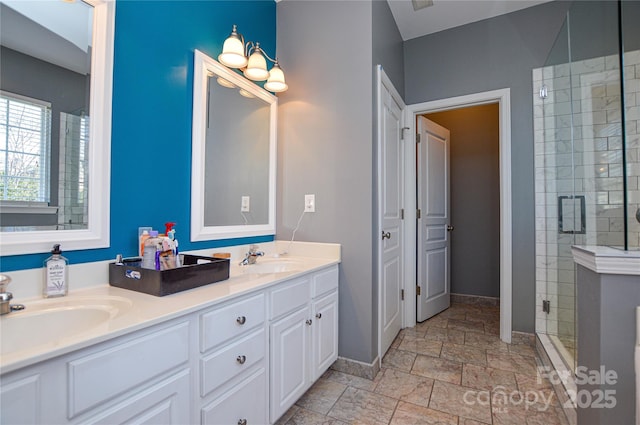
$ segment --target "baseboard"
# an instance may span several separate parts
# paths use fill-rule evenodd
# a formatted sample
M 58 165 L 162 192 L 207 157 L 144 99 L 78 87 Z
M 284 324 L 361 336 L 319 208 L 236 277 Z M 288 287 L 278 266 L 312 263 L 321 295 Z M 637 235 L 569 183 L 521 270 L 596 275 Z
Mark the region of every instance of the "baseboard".
M 452 303 L 456 303 L 473 305 L 484 306 L 499 307 L 500 303 L 500 299 L 497 297 L 490 297 L 473 295 L 461 294 L 457 294 L 451 293 L 450 295 Z
M 377 358 L 370 364 L 342 357 L 338 357 L 338 359 L 334 362 L 330 368 L 337 371 L 372 380 L 376 377 L 380 369 L 379 359 Z

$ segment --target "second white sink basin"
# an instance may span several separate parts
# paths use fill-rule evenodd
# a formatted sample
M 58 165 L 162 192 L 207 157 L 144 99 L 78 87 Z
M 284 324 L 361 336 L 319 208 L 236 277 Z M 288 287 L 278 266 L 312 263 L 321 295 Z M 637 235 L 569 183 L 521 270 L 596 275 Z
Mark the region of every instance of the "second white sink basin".
M 273 259 L 259 259 L 256 264 L 242 266 L 241 268 L 244 273 L 255 274 L 262 274 L 283 273 L 299 271 L 303 269 L 303 263 L 299 261 L 286 259 L 279 259 L 275 258 Z

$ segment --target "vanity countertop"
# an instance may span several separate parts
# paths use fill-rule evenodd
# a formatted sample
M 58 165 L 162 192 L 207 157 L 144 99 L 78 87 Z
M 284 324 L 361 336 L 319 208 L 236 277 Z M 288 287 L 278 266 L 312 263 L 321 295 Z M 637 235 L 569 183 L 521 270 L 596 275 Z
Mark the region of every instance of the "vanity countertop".
M 315 254 L 317 250 L 292 250 L 291 255 L 279 257 L 268 254 L 258 260 L 257 265 L 262 265 L 259 273 L 254 273 L 251 266 L 239 266 L 233 257 L 229 279 L 186 291 L 162 297 L 157 297 L 104 284 L 69 292 L 69 296 L 58 298 L 17 300 L 28 307 L 23 311 L 10 313 L 0 318 L 1 341 L 0 372 L 5 373 L 79 349 L 86 347 L 197 311 L 307 273 L 340 263 L 340 246 L 332 244 L 317 244 L 330 247 L 320 256 L 304 256 L 304 254 Z M 63 315 L 71 314 L 87 308 L 97 317 L 90 316 L 99 324 L 67 334 L 63 330 L 53 329 L 42 322 L 45 316 L 53 310 L 54 315 L 64 310 Z M 272 272 L 271 268 L 263 265 L 274 265 L 277 272 Z M 289 265 L 281 270 L 276 267 L 281 264 Z M 101 315 L 110 315 L 106 321 Z M 65 320 L 74 320 L 70 316 Z M 76 326 L 77 320 L 71 323 Z

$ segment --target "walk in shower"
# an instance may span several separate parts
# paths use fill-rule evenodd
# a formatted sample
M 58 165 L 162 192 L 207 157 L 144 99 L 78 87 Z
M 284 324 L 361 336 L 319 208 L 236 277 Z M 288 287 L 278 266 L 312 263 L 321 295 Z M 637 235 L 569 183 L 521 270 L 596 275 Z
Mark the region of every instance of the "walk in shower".
M 577 363 L 576 270 L 571 251 L 571 245 L 600 245 L 616 247 L 623 250 L 638 250 L 640 246 L 640 224 L 636 218 L 640 202 L 640 28 L 640 2 L 585 1 L 573 3 L 544 66 L 533 71 L 536 221 L 536 332 L 550 342 L 568 370 L 575 370 Z

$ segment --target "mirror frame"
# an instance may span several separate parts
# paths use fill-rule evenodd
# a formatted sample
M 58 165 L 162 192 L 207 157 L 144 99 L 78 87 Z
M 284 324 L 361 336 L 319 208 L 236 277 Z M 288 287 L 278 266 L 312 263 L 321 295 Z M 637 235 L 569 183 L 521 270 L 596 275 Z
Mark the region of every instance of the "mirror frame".
M 275 234 L 276 171 L 277 117 L 277 97 L 235 72 L 226 67 L 196 48 L 194 58 L 192 151 L 191 210 L 191 242 Z M 207 94 L 208 78 L 213 74 L 220 76 L 252 94 L 270 105 L 269 152 L 269 183 L 268 220 L 267 224 L 249 225 L 215 226 L 204 226 L 204 197 L 206 129 L 208 106 L 208 98 Z
M 3 256 L 9 255 L 28 254 L 49 252 L 53 244 L 60 243 L 64 251 L 110 247 L 110 175 L 113 63 L 115 17 L 115 0 L 82 0 L 94 8 L 92 46 L 90 91 L 90 145 L 88 162 L 90 175 L 88 185 L 88 228 L 76 230 L 57 230 L 14 232 L 1 232 L 0 249 Z

